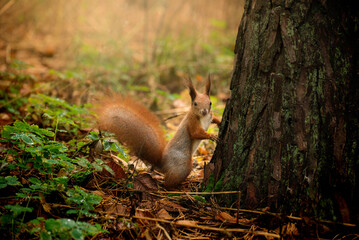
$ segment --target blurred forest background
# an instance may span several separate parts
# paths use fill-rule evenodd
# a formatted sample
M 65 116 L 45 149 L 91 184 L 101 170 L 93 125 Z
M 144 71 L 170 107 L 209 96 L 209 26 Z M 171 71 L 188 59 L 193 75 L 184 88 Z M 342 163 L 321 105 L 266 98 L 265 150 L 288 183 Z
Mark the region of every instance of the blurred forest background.
M 183 77 L 190 76 L 199 80 L 211 73 L 214 80 L 213 94 L 221 93 L 219 97 L 225 99 L 229 92 L 229 84 L 234 58 L 233 50 L 238 27 L 242 14 L 244 1 L 232 0 L 209 1 L 199 0 L 168 1 L 164 0 L 126 0 L 106 1 L 84 0 L 0 0 L 0 71 L 9 71 L 20 68 L 22 73 L 31 74 L 34 78 L 32 84 L 47 81 L 47 85 L 41 84 L 41 90 L 76 104 L 88 102 L 93 94 L 106 93 L 108 89 L 124 93 L 134 92 L 161 93 L 165 95 L 183 90 Z M 33 87 L 25 85 L 21 89 L 23 93 L 33 91 Z M 5 89 L 9 83 L 2 83 L 1 90 Z

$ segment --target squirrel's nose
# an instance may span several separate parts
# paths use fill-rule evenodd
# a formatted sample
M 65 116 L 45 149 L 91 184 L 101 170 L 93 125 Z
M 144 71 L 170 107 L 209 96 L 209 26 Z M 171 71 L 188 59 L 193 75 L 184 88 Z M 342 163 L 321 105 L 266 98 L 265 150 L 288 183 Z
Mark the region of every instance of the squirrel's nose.
M 208 111 L 207 109 L 202 109 L 201 112 L 202 115 L 205 116 L 207 115 Z

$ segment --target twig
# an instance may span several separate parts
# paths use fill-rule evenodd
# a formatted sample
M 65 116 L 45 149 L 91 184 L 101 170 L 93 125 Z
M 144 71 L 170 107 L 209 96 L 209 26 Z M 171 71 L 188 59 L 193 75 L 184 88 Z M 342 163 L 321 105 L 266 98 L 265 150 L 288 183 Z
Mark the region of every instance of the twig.
M 0 15 L 1 15 L 15 3 L 15 0 L 11 0 L 3 6 L 0 10 Z
M 133 192 L 142 192 L 152 194 L 150 193 L 159 194 L 172 194 L 191 195 L 211 195 L 228 194 L 238 194 L 242 192 L 240 191 L 232 191 L 214 192 L 194 192 L 176 191 L 154 191 L 142 190 L 132 189 L 128 189 L 128 191 Z M 114 189 L 113 191 L 123 191 L 122 187 L 118 189 Z M 228 209 L 231 210 L 233 209 Z
M 242 209 L 228 208 L 224 207 L 220 207 L 220 209 L 228 210 L 233 211 L 237 211 L 250 213 L 259 214 L 267 214 L 275 216 L 279 216 L 282 214 L 278 213 L 274 213 L 263 211 L 254 210 Z M 314 219 L 317 221 L 323 223 L 334 224 L 342 225 L 348 227 L 357 227 L 357 224 L 347 223 L 336 222 L 328 220 Z M 300 217 L 292 216 L 285 216 L 289 219 L 293 220 L 304 221 L 304 219 Z
M 257 231 L 245 229 L 236 228 L 230 229 L 226 229 L 214 227 L 210 227 L 202 225 L 193 225 L 184 223 L 165 220 L 163 219 L 146 217 L 138 216 L 131 216 L 123 214 L 120 214 L 116 213 L 117 216 L 126 218 L 130 219 L 133 218 L 146 220 L 153 221 L 161 222 L 165 223 L 184 227 L 197 228 L 197 229 L 213 231 L 225 233 L 244 233 L 251 234 L 268 237 L 279 238 L 280 238 L 280 235 L 272 233 L 270 233 L 262 231 Z
M 238 194 L 242 191 L 231 191 L 215 192 L 189 192 L 173 191 L 155 191 L 155 193 L 170 194 L 175 194 L 192 195 L 211 195 L 228 194 Z
M 238 225 L 239 221 L 239 213 L 240 205 L 241 197 L 241 193 L 239 190 L 238 196 L 237 211 L 236 222 Z
M 167 229 L 165 229 L 159 224 L 157 224 L 157 227 L 161 229 L 169 240 L 172 240 L 172 238 L 171 238 L 166 230 Z

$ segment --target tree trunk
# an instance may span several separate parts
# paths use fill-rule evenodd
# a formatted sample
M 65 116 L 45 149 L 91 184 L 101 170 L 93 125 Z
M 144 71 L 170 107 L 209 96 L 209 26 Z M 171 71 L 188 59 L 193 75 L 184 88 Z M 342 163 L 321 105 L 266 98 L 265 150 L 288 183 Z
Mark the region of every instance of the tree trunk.
M 359 216 L 359 129 L 358 104 L 359 100 L 358 61 L 358 30 L 359 21 L 354 1 L 320 0 L 270 0 L 247 0 L 236 40 L 234 70 L 231 82 L 231 97 L 227 103 L 220 130 L 220 139 L 211 163 L 205 167 L 205 183 L 210 190 L 242 190 L 242 207 L 251 208 L 270 206 L 272 211 L 305 215 L 347 222 L 358 222 Z M 237 199 L 225 197 L 223 201 L 232 204 Z

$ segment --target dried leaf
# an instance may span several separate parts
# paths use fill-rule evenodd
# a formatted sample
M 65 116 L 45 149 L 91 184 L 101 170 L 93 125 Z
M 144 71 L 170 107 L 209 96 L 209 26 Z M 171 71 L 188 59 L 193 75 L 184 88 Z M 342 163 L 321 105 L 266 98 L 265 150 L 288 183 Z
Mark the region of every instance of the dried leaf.
M 164 209 L 162 209 L 158 211 L 157 216 L 157 217 L 161 219 L 164 219 L 169 220 L 174 218 Z
M 108 196 L 105 192 L 98 190 L 91 191 L 87 190 L 88 191 L 96 195 L 100 196 L 104 199 Z
M 198 149 L 198 153 L 202 155 L 208 155 L 209 153 L 206 149 L 200 146 Z M 203 160 L 203 158 L 201 159 L 197 158 L 198 162 L 199 160 Z
M 155 218 L 153 214 L 148 211 L 146 211 L 136 210 L 135 216 L 140 217 Z M 144 219 L 139 219 L 138 223 L 139 222 L 140 222 L 144 225 L 153 224 L 155 223 L 155 221 Z
M 126 179 L 126 174 L 122 167 L 122 166 L 117 163 L 112 159 L 111 159 L 107 162 L 107 166 L 109 166 L 113 171 L 115 173 L 114 178 L 119 180 Z M 103 169 L 102 173 L 106 176 L 112 176 L 112 174 L 111 173 L 104 169 Z
M 285 236 L 299 236 L 299 233 L 295 223 L 289 223 L 287 224 L 282 227 L 282 231 L 284 230 L 285 231 L 281 233 Z M 279 234 L 281 230 L 280 228 L 277 228 L 274 232 L 278 233 Z
M 166 199 L 161 199 L 160 202 L 161 207 L 162 207 L 166 210 L 172 212 L 185 212 L 189 210 L 185 208 L 180 205 L 170 201 Z
M 229 214 L 225 212 L 220 212 L 216 217 L 216 219 L 220 220 L 224 222 L 228 222 L 235 223 L 237 222 L 237 219 Z
M 10 162 L 14 161 L 14 159 L 12 155 L 10 154 L 9 154 L 6 159 L 9 163 Z
M 126 206 L 120 204 L 114 203 L 110 204 L 108 204 L 104 206 L 104 209 L 107 214 L 108 214 L 108 218 L 113 218 L 113 219 L 117 218 L 118 213 L 119 214 L 123 215 L 127 215 L 128 214 L 128 210 Z
M 125 168 L 128 168 L 128 163 L 126 161 L 119 157 L 115 155 L 112 154 L 110 155 L 113 160 L 116 161 L 120 162 Z
M 51 208 L 48 203 L 47 203 L 43 194 L 41 193 L 39 193 L 40 199 L 41 204 L 45 212 L 46 211 L 47 213 L 51 213 Z
M 197 223 L 197 221 L 185 220 L 180 220 L 176 221 L 176 224 L 183 226 L 190 227 L 194 227 L 198 226 Z
M 61 168 L 57 174 L 57 177 L 63 177 L 68 175 L 68 174 L 65 168 Z
M 134 185 L 134 189 L 136 190 L 147 191 L 156 191 L 158 190 L 157 183 L 151 176 L 151 175 L 147 173 L 143 173 L 138 175 L 135 177 Z

